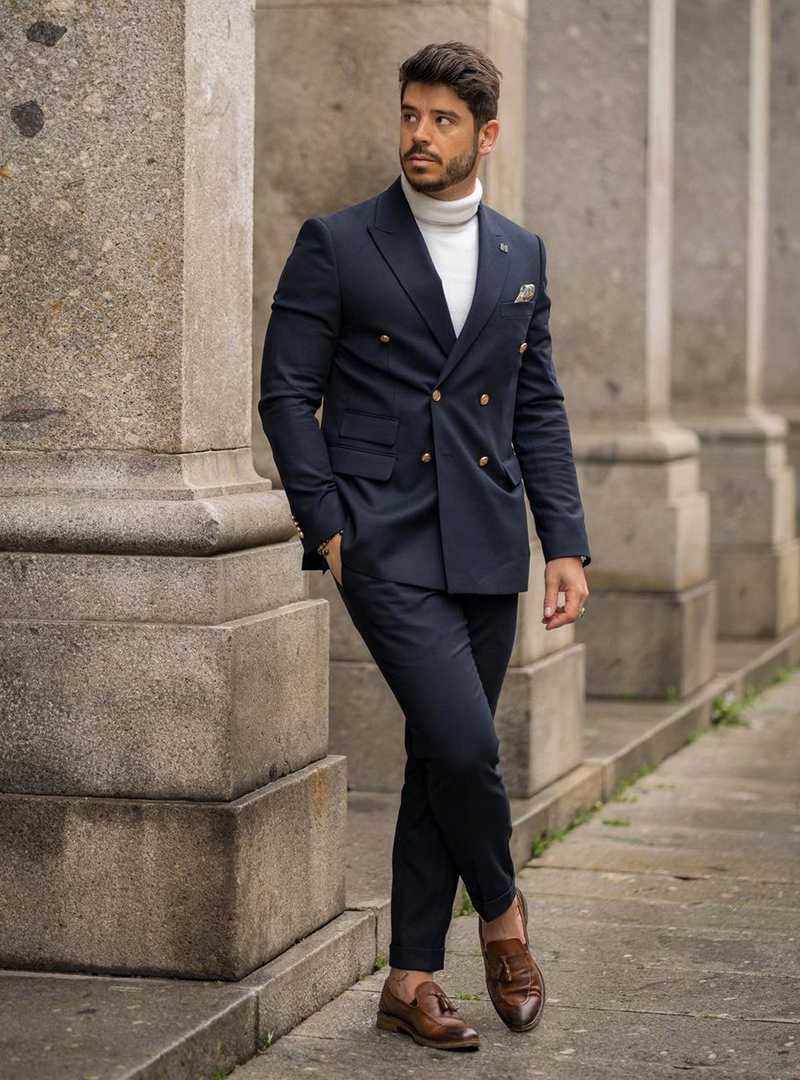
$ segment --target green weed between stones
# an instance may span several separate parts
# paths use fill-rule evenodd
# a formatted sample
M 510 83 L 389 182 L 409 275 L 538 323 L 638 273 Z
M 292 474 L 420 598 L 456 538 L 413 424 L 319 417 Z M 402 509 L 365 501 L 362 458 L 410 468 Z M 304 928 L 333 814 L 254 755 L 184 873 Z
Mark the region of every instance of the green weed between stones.
M 562 841 L 575 828 L 591 819 L 597 811 L 607 804 L 602 801 L 597 801 L 587 810 L 579 813 L 572 818 L 565 828 L 537 834 L 533 839 L 531 846 L 531 858 L 539 858 L 552 843 Z M 653 772 L 655 765 L 644 765 L 629 776 L 618 782 L 606 802 L 631 802 L 637 800 L 637 796 L 632 794 L 625 795 L 624 792 L 641 778 Z M 606 819 L 604 823 L 630 824 L 629 819 Z
M 539 858 L 552 843 L 562 841 L 575 828 L 589 821 L 594 814 L 604 805 L 601 801 L 597 801 L 587 810 L 579 813 L 572 818 L 564 828 L 538 834 L 533 838 L 531 846 L 531 858 Z
M 274 1029 L 267 1026 L 265 1026 L 261 1029 L 256 1052 L 258 1054 L 263 1054 L 273 1043 L 275 1034 Z M 216 1073 L 214 1078 L 211 1080 L 216 1080 Z
M 712 700 L 711 724 L 687 735 L 686 743 L 694 742 L 704 732 L 722 729 L 727 726 L 750 726 L 750 720 L 743 715 L 752 707 L 754 701 L 769 685 L 789 681 L 795 670 L 800 670 L 800 666 L 791 668 L 780 667 L 772 676 L 769 682 L 758 690 L 749 682 L 745 684 L 745 693 L 739 698 L 732 690 Z M 535 834 L 531 844 L 531 859 L 539 858 L 552 843 L 562 841 L 573 829 L 589 820 L 605 803 L 597 801 L 589 809 L 574 816 L 565 828 Z M 616 785 L 606 802 L 635 802 L 639 797 L 635 794 L 623 794 L 626 790 L 641 778 L 653 772 L 657 765 L 645 765 Z M 605 825 L 630 826 L 630 818 L 609 818 L 602 820 Z M 667 690 L 667 698 L 676 699 L 680 696 L 671 683 Z M 669 783 L 654 784 L 656 788 L 674 789 L 676 785 Z M 620 693 L 619 697 L 635 697 L 631 694 Z
M 456 917 L 466 916 L 468 915 L 475 914 L 475 909 L 462 881 L 461 888 L 461 905 L 455 913 Z

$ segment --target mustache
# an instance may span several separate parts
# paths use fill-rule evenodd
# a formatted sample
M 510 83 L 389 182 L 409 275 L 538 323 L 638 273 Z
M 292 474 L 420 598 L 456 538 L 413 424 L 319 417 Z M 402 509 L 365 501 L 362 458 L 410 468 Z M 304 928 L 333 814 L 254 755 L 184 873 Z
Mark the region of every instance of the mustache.
M 412 149 L 405 155 L 405 159 L 409 159 L 414 156 L 424 157 L 428 160 L 440 163 L 438 158 L 434 157 L 420 149 Z

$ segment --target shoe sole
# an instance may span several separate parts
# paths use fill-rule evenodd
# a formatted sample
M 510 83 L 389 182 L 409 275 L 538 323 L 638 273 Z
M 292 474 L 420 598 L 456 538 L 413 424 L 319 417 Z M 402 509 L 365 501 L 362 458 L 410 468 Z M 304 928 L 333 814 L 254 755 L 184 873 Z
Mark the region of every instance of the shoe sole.
M 442 1040 L 429 1039 L 419 1034 L 411 1025 L 399 1018 L 378 1010 L 376 1025 L 380 1029 L 392 1032 L 407 1034 L 418 1044 L 434 1048 L 459 1050 L 464 1049 L 479 1049 L 479 1038 L 466 1038 L 454 1042 Z
M 540 1006 L 532 1020 L 523 1026 L 511 1026 L 489 990 L 489 996 L 495 1010 L 509 1030 L 513 1032 L 520 1033 L 531 1031 L 539 1024 L 543 1014 L 546 998 L 545 983 L 543 974 L 537 965 L 541 984 L 542 992 Z M 523 918 L 527 936 L 528 911 L 526 898 L 520 889 L 519 894 L 521 900 L 523 912 Z

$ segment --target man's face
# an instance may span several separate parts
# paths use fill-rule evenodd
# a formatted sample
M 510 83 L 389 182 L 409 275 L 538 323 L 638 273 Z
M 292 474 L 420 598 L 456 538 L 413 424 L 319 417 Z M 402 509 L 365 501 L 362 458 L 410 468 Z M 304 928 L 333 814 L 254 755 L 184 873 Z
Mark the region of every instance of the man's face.
M 401 167 L 412 187 L 421 192 L 432 193 L 462 186 L 464 195 L 471 189 L 477 171 L 481 133 L 476 127 L 469 107 L 449 85 L 412 82 L 407 86 L 401 102 L 400 153 Z

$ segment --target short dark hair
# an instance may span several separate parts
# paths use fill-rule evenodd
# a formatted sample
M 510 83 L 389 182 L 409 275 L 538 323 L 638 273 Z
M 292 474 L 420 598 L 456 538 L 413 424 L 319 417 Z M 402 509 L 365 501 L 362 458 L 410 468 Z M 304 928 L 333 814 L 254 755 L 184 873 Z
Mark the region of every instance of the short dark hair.
M 442 83 L 451 87 L 467 104 L 474 117 L 476 130 L 487 121 L 497 117 L 501 73 L 489 57 L 479 49 L 459 41 L 452 41 L 441 44 L 428 44 L 404 61 L 399 68 L 401 102 L 408 84 L 412 82 L 431 83 Z

